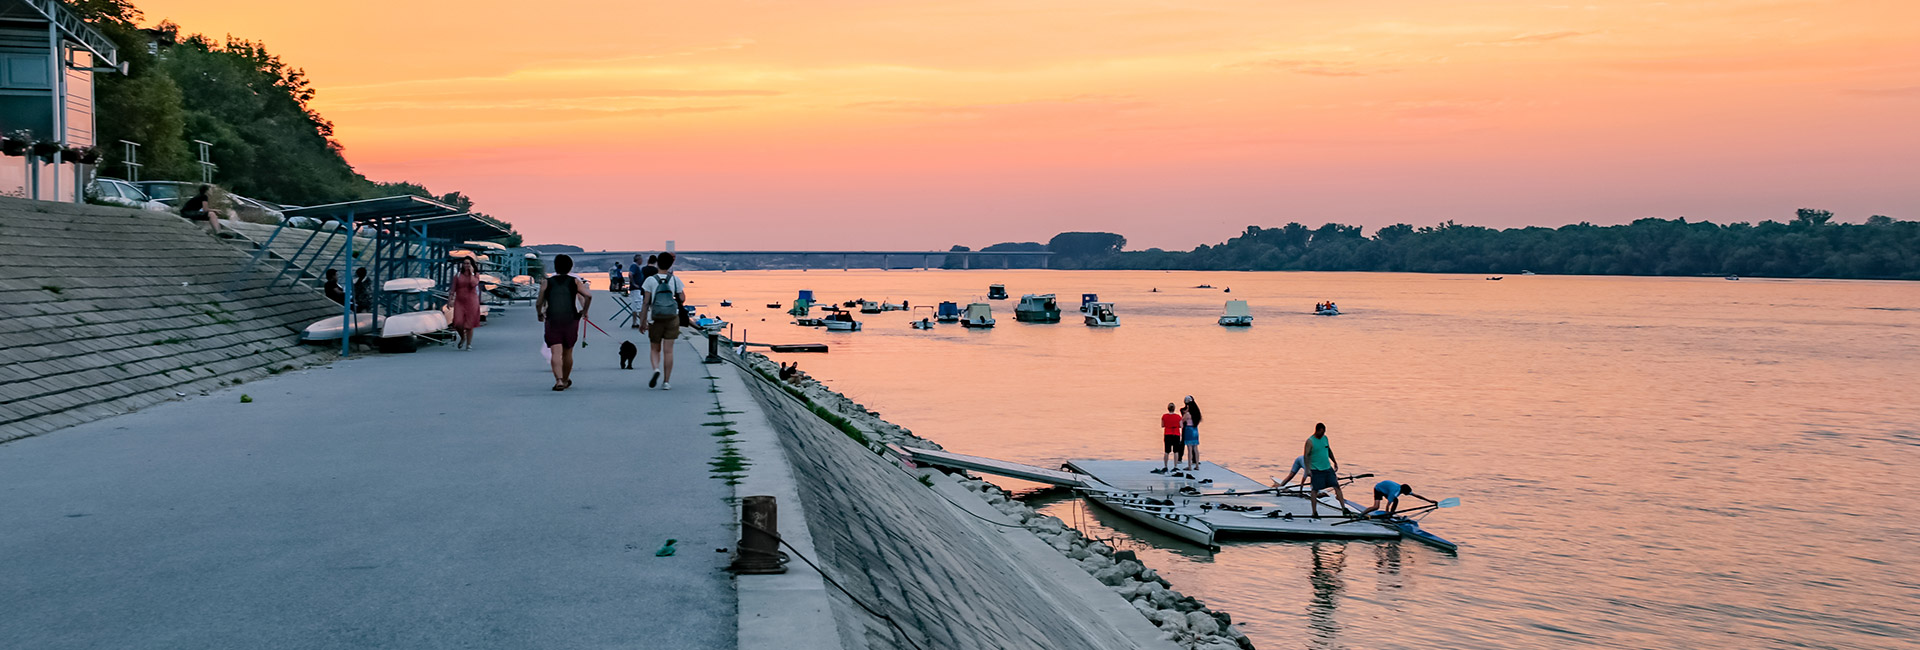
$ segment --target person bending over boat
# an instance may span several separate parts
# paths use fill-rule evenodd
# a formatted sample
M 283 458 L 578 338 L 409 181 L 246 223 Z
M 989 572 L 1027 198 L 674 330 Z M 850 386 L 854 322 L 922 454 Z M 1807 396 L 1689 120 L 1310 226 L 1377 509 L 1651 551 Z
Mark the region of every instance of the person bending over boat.
M 1191 395 L 1185 397 L 1185 421 L 1183 431 L 1183 441 L 1185 445 L 1188 465 L 1186 469 L 1190 471 L 1199 470 L 1199 433 L 1198 428 L 1202 417 L 1199 407 Z
M 1163 474 L 1170 471 L 1169 462 L 1176 464 L 1180 462 L 1182 457 L 1183 429 L 1184 418 L 1176 411 L 1175 403 L 1168 403 L 1167 412 L 1160 417 L 1163 430 L 1163 467 L 1150 473 Z
M 1326 424 L 1317 422 L 1314 434 L 1307 439 L 1303 452 L 1309 473 L 1311 493 L 1308 498 L 1313 517 L 1318 518 L 1318 499 L 1329 487 L 1333 490 L 1342 514 L 1350 516 L 1338 477 L 1338 461 L 1330 447 L 1330 441 L 1326 434 Z
M 1415 493 L 1410 485 L 1404 484 L 1389 480 L 1383 480 L 1375 484 L 1373 491 L 1374 502 L 1371 506 L 1361 512 L 1359 516 L 1364 517 L 1375 511 L 1381 511 L 1390 518 L 1397 510 L 1400 496 L 1409 496 L 1430 503 L 1435 502 Z M 1386 506 L 1382 508 L 1383 501 Z
M 1283 490 L 1293 483 L 1294 478 L 1299 475 L 1302 479 L 1302 485 L 1304 486 L 1306 482 L 1305 470 L 1306 456 L 1298 456 L 1293 462 L 1289 472 L 1284 479 L 1271 485 L 1275 490 Z

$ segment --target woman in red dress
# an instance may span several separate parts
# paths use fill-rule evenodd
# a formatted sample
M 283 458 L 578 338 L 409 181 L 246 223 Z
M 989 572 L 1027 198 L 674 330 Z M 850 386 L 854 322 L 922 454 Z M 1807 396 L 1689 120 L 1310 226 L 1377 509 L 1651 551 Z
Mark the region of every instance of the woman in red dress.
M 481 324 L 481 308 L 478 290 L 478 280 L 477 265 L 472 257 L 460 259 L 459 271 L 452 280 L 452 292 L 451 301 L 452 313 L 450 326 L 456 331 L 458 338 L 457 348 L 470 350 L 472 346 L 473 330 Z

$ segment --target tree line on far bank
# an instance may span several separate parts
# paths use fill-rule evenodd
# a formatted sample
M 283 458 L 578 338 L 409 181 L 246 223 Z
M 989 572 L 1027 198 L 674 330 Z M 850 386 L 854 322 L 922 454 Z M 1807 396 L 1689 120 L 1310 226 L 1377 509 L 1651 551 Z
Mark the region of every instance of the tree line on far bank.
M 1725 224 L 1677 219 L 1643 218 L 1624 225 L 1599 226 L 1584 222 L 1555 228 L 1539 227 L 1496 229 L 1448 222 L 1426 227 L 1398 224 L 1381 228 L 1368 237 L 1360 227 L 1329 222 L 1314 229 L 1295 222 L 1276 228 L 1253 226 L 1222 244 L 1200 246 L 1190 251 L 1124 251 L 1125 237 L 1112 233 L 1064 232 L 1043 245 L 1036 242 L 996 244 L 976 253 L 998 250 L 1048 250 L 1055 253 L 1048 266 L 1067 269 L 1432 272 L 1504 275 L 1520 273 L 1675 276 L 1719 275 L 1867 279 L 1920 279 L 1920 223 L 1875 215 L 1862 224 L 1834 224 L 1831 211 L 1801 208 L 1791 221 Z M 984 262 L 978 255 L 973 266 L 1001 266 L 1000 261 Z M 1039 266 L 1014 261 L 1014 267 Z
M 418 183 L 370 181 L 352 168 L 334 137 L 332 124 L 308 105 L 316 92 L 301 69 L 289 66 L 261 43 L 228 36 L 223 41 L 197 34 L 185 35 L 170 21 L 146 30 L 137 25 L 142 16 L 131 0 L 67 0 L 66 4 L 114 42 L 128 67 L 128 75 L 96 74 L 98 142 L 104 156 L 97 167 L 105 176 L 125 173 L 123 140 L 137 143 L 142 180 L 193 180 L 201 177 L 192 140 L 210 141 L 215 183 L 237 194 L 284 204 L 311 205 L 406 194 L 432 198 L 470 212 L 473 200 L 458 191 L 437 195 Z M 520 244 L 515 233 L 502 242 L 512 247 Z

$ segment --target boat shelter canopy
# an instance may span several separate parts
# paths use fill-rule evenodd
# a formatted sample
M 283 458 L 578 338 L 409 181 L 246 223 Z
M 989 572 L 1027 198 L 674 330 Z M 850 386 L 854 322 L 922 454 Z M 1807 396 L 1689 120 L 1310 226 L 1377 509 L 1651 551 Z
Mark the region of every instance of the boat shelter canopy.
M 506 236 L 506 228 L 497 221 L 482 215 L 466 213 L 439 201 L 412 195 L 386 197 L 295 208 L 282 211 L 286 217 L 304 217 L 321 220 L 333 220 L 380 228 L 403 226 L 426 228 L 425 236 L 453 240 L 479 239 Z

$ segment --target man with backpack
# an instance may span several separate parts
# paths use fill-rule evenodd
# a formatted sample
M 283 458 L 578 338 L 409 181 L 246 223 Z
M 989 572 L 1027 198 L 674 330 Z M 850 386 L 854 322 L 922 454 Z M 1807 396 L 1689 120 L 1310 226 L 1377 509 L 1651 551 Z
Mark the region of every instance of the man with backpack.
M 684 306 L 686 302 L 684 282 L 670 272 L 676 256 L 670 252 L 663 252 L 657 256 L 657 272 L 640 283 L 641 305 L 638 313 L 645 314 L 648 321 L 648 338 L 650 343 L 649 360 L 653 370 L 648 386 L 669 390 L 673 363 L 673 346 L 678 337 Z

